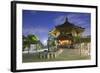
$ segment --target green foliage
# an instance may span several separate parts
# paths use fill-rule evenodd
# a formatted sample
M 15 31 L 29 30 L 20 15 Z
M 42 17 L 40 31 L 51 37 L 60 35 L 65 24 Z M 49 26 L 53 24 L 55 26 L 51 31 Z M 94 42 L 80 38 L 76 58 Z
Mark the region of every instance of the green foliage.
M 26 36 L 25 38 L 24 34 L 22 37 L 23 39 L 23 50 L 22 48 L 23 52 L 25 48 L 28 47 L 29 47 L 28 41 Z
M 91 42 L 91 38 L 87 37 L 89 38 L 81 38 L 82 42 L 89 43 L 87 42 Z
M 26 47 L 30 47 L 30 44 L 37 44 L 39 40 L 37 36 L 35 35 L 28 35 L 26 38 L 23 34 L 23 52 Z
M 51 45 L 53 46 L 57 45 L 55 43 L 55 41 L 52 41 Z
M 91 38 L 89 37 L 82 37 L 76 36 L 78 37 L 72 37 L 74 38 L 74 42 L 77 43 L 86 43 L 91 42 Z
M 75 43 L 80 43 L 81 41 L 80 36 L 77 36 L 73 37 Z
M 28 35 L 27 37 L 28 43 L 32 44 L 36 44 L 39 40 L 37 36 L 35 35 Z

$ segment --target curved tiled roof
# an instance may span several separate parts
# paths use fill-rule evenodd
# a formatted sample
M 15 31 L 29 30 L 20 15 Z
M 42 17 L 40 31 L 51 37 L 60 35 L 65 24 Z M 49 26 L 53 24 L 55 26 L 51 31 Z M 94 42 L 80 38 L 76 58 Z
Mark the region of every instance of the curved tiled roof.
M 75 24 L 69 22 L 67 17 L 66 20 L 63 24 L 56 26 L 55 25 L 56 30 L 63 31 L 68 31 L 68 32 L 73 30 L 80 33 L 81 32 L 83 32 L 85 28 L 80 27 L 75 25 Z

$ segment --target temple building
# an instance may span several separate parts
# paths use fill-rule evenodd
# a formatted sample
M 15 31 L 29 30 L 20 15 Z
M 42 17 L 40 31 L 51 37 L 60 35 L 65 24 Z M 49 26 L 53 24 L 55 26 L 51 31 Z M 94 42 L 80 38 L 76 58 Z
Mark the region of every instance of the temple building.
M 63 24 L 55 26 L 55 28 L 48 33 L 51 35 L 51 39 L 53 36 L 53 39 L 54 37 L 57 45 L 58 46 L 63 46 L 64 47 L 72 45 L 74 42 L 75 44 L 74 37 L 79 37 L 77 36 L 81 37 L 83 32 L 84 32 L 85 28 L 80 27 L 75 25 L 75 24 L 69 22 L 68 18 L 66 18 L 65 22 Z

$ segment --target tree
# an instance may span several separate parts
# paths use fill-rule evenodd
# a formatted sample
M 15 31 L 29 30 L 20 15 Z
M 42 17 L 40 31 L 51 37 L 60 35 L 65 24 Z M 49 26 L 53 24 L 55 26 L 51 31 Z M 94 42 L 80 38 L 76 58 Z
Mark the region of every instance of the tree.
M 26 47 L 30 47 L 29 46 L 27 39 L 27 36 L 26 38 L 23 34 L 22 39 L 23 37 L 23 41 L 22 45 L 23 43 L 23 47 L 22 51 L 24 51 Z
M 32 44 L 36 44 L 36 50 L 37 48 L 37 44 L 39 40 L 37 36 L 32 34 L 31 34 L 27 36 L 27 41 L 29 45 L 29 47 L 28 52 L 30 49 L 30 45 Z
M 37 36 L 33 34 L 28 35 L 26 38 L 23 34 L 23 52 L 27 46 L 29 48 L 28 51 L 30 50 L 30 45 L 33 44 L 37 44 L 39 40 Z

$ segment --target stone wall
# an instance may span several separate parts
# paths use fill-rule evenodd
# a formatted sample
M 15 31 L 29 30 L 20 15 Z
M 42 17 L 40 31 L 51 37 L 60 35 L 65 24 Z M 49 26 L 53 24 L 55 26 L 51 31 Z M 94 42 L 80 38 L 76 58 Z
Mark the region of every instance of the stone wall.
M 79 51 L 81 55 L 90 55 L 91 48 L 91 44 L 89 43 L 77 43 L 79 44 L 74 44 L 74 48 L 77 49 L 81 50 Z

